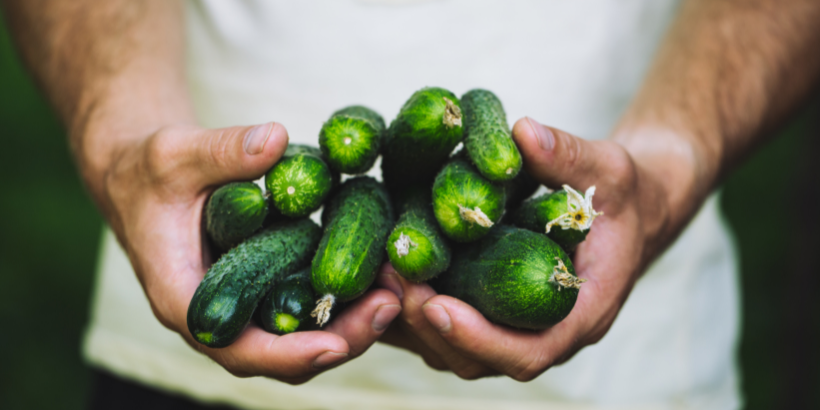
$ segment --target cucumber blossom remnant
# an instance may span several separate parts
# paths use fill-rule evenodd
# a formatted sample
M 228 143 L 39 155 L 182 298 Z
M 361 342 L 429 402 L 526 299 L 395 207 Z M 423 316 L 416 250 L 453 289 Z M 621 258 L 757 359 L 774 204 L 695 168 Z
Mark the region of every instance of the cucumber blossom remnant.
M 596 187 L 594 186 L 590 187 L 583 196 L 568 185 L 563 185 L 567 198 L 566 212 L 558 216 L 546 224 L 546 233 L 549 234 L 554 225 L 559 225 L 563 230 L 572 229 L 582 231 L 586 231 L 590 229 L 594 219 L 598 216 L 603 215 L 603 212 L 598 212 L 593 209 L 592 202 Z

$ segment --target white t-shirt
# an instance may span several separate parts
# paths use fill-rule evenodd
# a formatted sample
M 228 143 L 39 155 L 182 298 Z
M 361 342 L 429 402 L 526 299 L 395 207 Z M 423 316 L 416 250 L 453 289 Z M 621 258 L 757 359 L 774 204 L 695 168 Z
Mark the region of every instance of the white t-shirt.
M 190 0 L 187 5 L 188 58 L 191 93 L 201 124 L 210 127 L 278 121 L 287 127 L 292 142 L 316 144 L 321 123 L 337 108 L 360 103 L 376 109 L 389 122 L 412 92 L 424 86 L 442 86 L 459 95 L 474 86 L 493 90 L 504 103 L 510 123 L 525 115 L 591 140 L 606 137 L 635 93 L 678 3 L 673 0 L 478 1 L 474 0 L 275 0 Z M 610 331 L 598 344 L 585 348 L 566 364 L 552 369 L 530 383 L 521 383 L 502 377 L 468 381 L 428 368 L 418 356 L 378 343 L 363 356 L 297 387 L 262 378 L 237 379 L 187 345 L 180 336 L 162 327 L 155 319 L 129 263 L 112 234 L 106 229 L 84 354 L 89 363 L 134 380 L 205 401 L 222 402 L 254 409 L 605 409 L 723 409 L 740 407 L 736 361 L 739 301 L 733 246 L 713 195 L 681 237 L 638 282 Z

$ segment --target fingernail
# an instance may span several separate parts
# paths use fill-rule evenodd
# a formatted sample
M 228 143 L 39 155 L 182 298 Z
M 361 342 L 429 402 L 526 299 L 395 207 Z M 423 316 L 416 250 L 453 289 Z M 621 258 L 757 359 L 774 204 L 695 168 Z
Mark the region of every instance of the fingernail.
M 323 353 L 315 359 L 313 363 L 313 367 L 318 369 L 327 367 L 334 364 L 346 359 L 349 355 L 346 353 L 340 353 L 328 351 Z
M 397 276 L 397 273 L 382 273 L 380 283 L 383 287 L 392 292 L 402 301 L 403 295 L 403 289 L 401 284 Z
M 399 314 L 401 310 L 401 306 L 397 305 L 381 305 L 377 310 L 374 316 L 372 323 L 372 327 L 375 331 L 380 332 L 386 329 L 393 320 Z
M 531 118 L 527 117 L 527 121 L 532 129 L 536 136 L 537 142 L 541 149 L 546 150 L 552 150 L 555 145 L 555 139 L 554 135 L 550 129 L 542 125 Z
M 264 147 L 271 133 L 273 127 L 273 123 L 266 123 L 268 124 L 259 125 L 249 130 L 245 136 L 244 141 L 244 151 L 250 155 L 255 155 L 261 153 L 264 149 Z
M 441 305 L 431 304 L 424 304 L 423 309 L 424 313 L 429 322 L 442 333 L 450 332 L 451 328 L 451 319 L 448 313 Z

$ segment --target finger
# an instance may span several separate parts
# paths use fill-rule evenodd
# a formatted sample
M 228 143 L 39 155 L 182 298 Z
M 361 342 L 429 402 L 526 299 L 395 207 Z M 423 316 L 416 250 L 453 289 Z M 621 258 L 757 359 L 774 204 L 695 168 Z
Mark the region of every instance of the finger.
M 325 330 L 328 332 L 336 334 L 345 339 L 350 347 L 350 357 L 357 357 L 366 351 L 384 332 L 393 320 L 401 311 L 401 305 L 399 300 L 392 292 L 382 289 L 376 289 L 368 292 L 342 311 Z
M 146 160 L 150 173 L 162 182 L 171 183 L 178 182 L 179 186 L 204 188 L 233 181 L 256 179 L 273 166 L 285 151 L 288 141 L 287 130 L 280 123 L 267 123 L 262 125 L 241 127 L 241 126 L 218 129 L 176 129 L 158 132 L 147 141 Z
M 349 346 L 341 336 L 329 332 L 321 331 L 297 332 L 282 336 L 273 335 L 255 326 L 249 326 L 235 342 L 226 348 L 214 349 L 200 345 L 196 347 L 212 358 L 234 375 L 241 377 L 260 375 L 283 380 L 300 380 L 347 360 L 349 356 Z
M 461 301 L 451 297 L 440 295 L 428 300 L 423 309 L 425 316 L 441 337 L 459 353 L 513 378 L 520 381 L 529 381 L 536 377 L 574 348 L 578 330 L 575 322 L 567 319 L 547 330 L 539 332 L 518 330 L 491 323 L 472 307 Z
M 447 364 L 443 361 L 439 355 L 427 346 L 419 339 L 411 333 L 406 332 L 400 323 L 397 321 L 390 326 L 380 338 L 379 341 L 400 348 L 410 351 L 420 356 L 428 366 L 436 370 L 443 371 L 449 370 Z
M 417 284 L 406 280 L 396 273 L 387 271 L 381 274 L 379 280 L 379 284 L 387 284 L 396 281 L 400 284 L 402 291 L 402 312 L 400 316 L 401 324 L 406 333 L 414 335 L 419 341 L 436 355 L 445 363 L 446 367 L 462 378 L 473 379 L 497 373 L 485 366 L 463 356 L 447 343 L 430 324 L 422 311 L 422 306 L 427 300 L 436 295 L 435 291 L 426 284 Z M 435 358 L 430 358 L 430 362 L 434 362 Z
M 617 144 L 607 141 L 588 141 L 557 129 L 545 126 L 530 118 L 526 117 L 517 121 L 513 128 L 513 137 L 523 157 L 527 171 L 537 180 L 552 188 L 560 187 L 565 184 L 582 191 L 593 185 L 616 186 L 629 176 L 623 174 L 632 172 L 633 167 L 629 158 Z

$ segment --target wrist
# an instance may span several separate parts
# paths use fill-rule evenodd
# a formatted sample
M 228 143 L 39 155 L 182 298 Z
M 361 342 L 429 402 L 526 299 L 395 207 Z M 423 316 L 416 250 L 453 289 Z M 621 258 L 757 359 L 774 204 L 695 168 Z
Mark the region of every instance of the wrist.
M 652 213 L 651 207 L 664 206 L 666 211 L 654 213 L 661 219 L 654 224 L 648 223 L 647 239 L 657 243 L 662 247 L 676 237 L 700 207 L 714 187 L 718 174 L 716 150 L 700 145 L 697 139 L 687 134 L 663 127 L 651 126 L 622 126 L 613 134 L 612 139 L 624 147 L 634 161 L 639 177 L 639 191 L 643 197 L 639 200 L 647 205 L 646 213 Z

